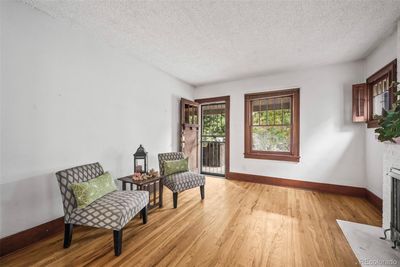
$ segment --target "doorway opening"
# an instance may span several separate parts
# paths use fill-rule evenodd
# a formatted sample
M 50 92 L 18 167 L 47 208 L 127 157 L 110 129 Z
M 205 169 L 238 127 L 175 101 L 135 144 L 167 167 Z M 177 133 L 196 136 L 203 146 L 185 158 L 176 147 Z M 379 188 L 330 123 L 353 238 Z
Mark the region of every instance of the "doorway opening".
M 230 99 L 228 95 L 227 97 L 221 97 L 209 99 L 199 99 L 195 101 L 201 104 L 200 118 L 201 124 L 199 151 L 200 157 L 200 172 L 203 174 L 225 177 L 229 171 L 229 104 Z

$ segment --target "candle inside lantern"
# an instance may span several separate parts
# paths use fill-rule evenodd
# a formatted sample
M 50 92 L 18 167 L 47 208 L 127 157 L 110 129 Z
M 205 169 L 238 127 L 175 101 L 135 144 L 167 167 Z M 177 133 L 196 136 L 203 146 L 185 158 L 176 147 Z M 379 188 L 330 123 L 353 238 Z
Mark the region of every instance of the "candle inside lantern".
M 135 171 L 135 172 L 140 173 L 142 172 L 142 165 L 137 165 Z

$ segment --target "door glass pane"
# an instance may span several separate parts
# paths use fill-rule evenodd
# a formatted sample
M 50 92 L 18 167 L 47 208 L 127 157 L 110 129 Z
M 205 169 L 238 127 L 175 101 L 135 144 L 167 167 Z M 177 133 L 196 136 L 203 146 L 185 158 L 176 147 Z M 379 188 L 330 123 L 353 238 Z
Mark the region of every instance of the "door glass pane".
M 196 106 L 194 109 L 193 122 L 194 124 L 198 124 L 198 109 Z
M 193 124 L 193 110 L 192 106 L 189 106 L 189 124 Z
M 184 109 L 185 115 L 184 117 L 185 123 L 189 123 L 189 105 L 185 104 L 185 108 Z

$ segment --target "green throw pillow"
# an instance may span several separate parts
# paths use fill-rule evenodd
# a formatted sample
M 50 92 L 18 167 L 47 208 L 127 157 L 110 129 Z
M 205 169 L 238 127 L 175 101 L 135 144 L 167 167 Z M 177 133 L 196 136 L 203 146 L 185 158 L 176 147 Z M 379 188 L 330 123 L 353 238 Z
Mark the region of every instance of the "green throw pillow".
M 94 201 L 107 194 L 113 191 L 117 190 L 116 186 L 109 172 L 107 172 L 102 175 L 90 180 L 86 182 L 72 184 L 71 187 L 76 199 L 78 208 L 83 208 L 87 206 Z
M 187 158 L 180 160 L 164 161 L 164 175 L 170 175 L 175 173 L 188 171 L 188 158 Z

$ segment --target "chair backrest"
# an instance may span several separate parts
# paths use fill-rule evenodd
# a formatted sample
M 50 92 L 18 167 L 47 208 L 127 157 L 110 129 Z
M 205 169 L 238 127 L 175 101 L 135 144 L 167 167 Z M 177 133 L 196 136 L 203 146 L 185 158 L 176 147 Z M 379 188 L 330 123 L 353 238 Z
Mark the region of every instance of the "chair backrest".
M 72 212 L 76 207 L 76 201 L 70 185 L 76 183 L 85 182 L 101 175 L 104 173 L 102 166 L 98 162 L 85 165 L 75 167 L 56 172 L 56 174 L 60 189 L 62 197 L 63 204 L 64 210 L 64 218 L 65 222 L 68 222 Z
M 164 161 L 179 160 L 186 158 L 183 152 L 170 152 L 168 153 L 162 153 L 158 154 L 159 166 L 160 176 L 164 176 Z

